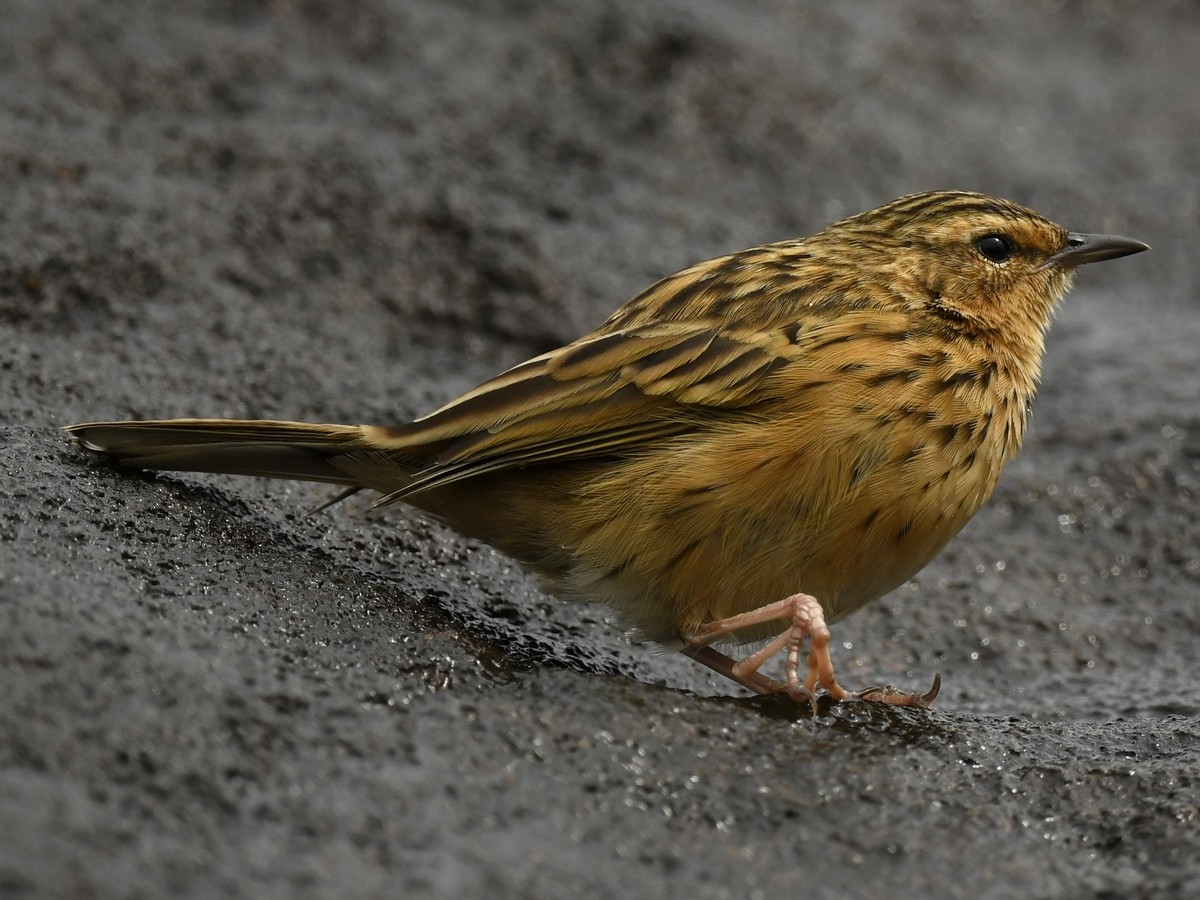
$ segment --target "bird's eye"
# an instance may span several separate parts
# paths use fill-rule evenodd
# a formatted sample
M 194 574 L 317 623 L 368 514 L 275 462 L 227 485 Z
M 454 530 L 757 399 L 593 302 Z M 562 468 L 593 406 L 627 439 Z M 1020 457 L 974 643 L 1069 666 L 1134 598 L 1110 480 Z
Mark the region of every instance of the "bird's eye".
M 1010 239 L 1003 235 L 997 234 L 989 234 L 976 240 L 975 245 L 980 254 L 993 263 L 1003 263 L 1011 257 L 1014 247 Z

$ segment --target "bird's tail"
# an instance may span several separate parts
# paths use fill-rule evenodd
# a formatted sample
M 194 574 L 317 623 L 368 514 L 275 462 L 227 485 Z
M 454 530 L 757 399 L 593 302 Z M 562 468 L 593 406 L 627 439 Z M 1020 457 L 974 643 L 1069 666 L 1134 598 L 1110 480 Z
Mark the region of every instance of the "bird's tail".
M 265 420 L 176 419 L 93 423 L 71 425 L 64 430 L 83 447 L 104 454 L 123 466 L 142 469 L 205 472 L 308 481 L 356 487 L 363 483 L 335 462 L 363 448 L 364 426 L 302 423 Z

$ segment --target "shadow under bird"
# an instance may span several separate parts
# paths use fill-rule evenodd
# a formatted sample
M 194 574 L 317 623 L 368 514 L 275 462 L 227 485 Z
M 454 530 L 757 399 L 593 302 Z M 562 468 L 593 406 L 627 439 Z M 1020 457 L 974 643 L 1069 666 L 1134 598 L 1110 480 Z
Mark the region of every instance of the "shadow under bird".
M 320 482 L 383 493 L 377 504 L 405 503 L 495 547 L 544 577 L 549 589 L 561 597 L 602 600 L 642 637 L 674 648 L 757 693 L 786 692 L 799 702 L 813 702 L 818 689 L 834 697 L 927 707 L 938 691 L 906 693 L 887 686 L 848 691 L 835 678 L 827 626 L 901 584 L 930 561 L 985 502 L 1023 440 L 1052 312 L 1080 265 L 1148 250 L 1129 238 L 1069 232 L 1027 208 L 976 192 L 933 192 L 911 195 L 831 225 L 811 237 L 765 245 L 694 265 L 647 288 L 590 334 L 506 371 L 421 419 L 392 427 L 241 420 L 188 419 L 80 424 L 65 429 L 80 444 L 131 468 L 212 472 Z M 713 645 L 764 642 L 739 660 Z M 759 672 L 765 662 L 783 652 L 783 680 Z

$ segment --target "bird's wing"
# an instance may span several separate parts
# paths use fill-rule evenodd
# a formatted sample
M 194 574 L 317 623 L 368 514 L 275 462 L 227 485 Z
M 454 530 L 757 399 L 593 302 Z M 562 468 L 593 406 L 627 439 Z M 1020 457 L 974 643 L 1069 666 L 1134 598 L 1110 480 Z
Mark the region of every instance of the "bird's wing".
M 432 464 L 415 474 L 413 482 L 379 501 L 386 503 L 482 474 L 536 463 L 555 462 L 624 452 L 697 428 L 709 410 L 747 409 L 770 397 L 770 376 L 794 358 L 796 329 L 790 326 L 767 331 L 730 329 L 709 322 L 648 325 L 593 335 L 514 367 L 420 420 L 379 432 L 377 447 L 401 451 L 419 446 L 440 448 Z

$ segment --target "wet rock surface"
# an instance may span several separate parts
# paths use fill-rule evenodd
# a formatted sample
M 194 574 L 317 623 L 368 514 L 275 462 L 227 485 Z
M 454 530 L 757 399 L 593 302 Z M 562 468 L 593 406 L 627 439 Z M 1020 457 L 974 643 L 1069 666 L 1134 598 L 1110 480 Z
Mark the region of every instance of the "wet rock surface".
M 7 4 L 0 44 L 0 891 L 4 896 L 982 897 L 1191 896 L 1200 884 L 1200 692 L 1194 674 L 1200 631 L 1200 329 L 1197 266 L 1200 17 L 1188 4 L 999 6 L 943 3 L 748 6 L 723 3 L 213 2 L 172 6 L 115 1 Z M 977 188 L 1029 204 L 1072 229 L 1125 233 L 1150 242 L 1155 252 L 1083 271 L 1055 326 L 1030 438 L 988 508 L 914 581 L 834 629 L 842 682 L 922 688 L 940 671 L 945 687 L 933 711 L 824 706 L 819 717 L 777 698 L 745 698 L 681 658 L 628 643 L 599 608 L 561 605 L 493 551 L 402 511 L 368 516 L 353 501 L 311 518 L 322 488 L 226 478 L 118 473 L 69 445 L 59 427 L 94 418 L 218 415 L 390 423 L 424 412 L 505 366 L 579 335 L 648 283 L 702 257 L 797 234 L 914 189 Z

